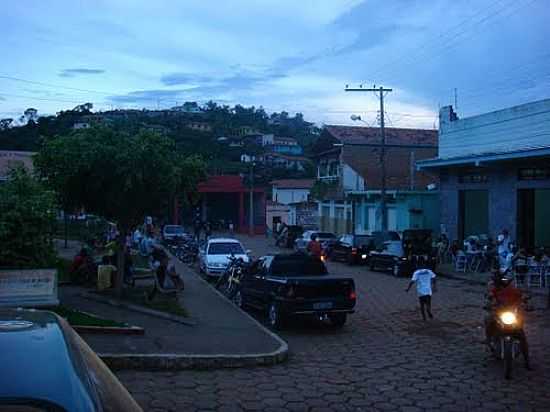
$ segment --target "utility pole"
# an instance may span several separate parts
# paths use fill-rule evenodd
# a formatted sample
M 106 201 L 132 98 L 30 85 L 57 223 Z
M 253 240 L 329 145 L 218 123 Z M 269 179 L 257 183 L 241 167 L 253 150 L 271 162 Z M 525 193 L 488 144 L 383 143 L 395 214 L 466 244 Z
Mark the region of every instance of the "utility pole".
M 384 93 L 393 91 L 391 89 L 382 87 L 364 88 L 361 86 L 358 88 L 350 88 L 346 85 L 345 91 L 362 92 L 373 92 L 378 93 L 380 102 L 380 131 L 381 143 L 380 158 L 382 179 L 381 186 L 381 204 L 380 202 L 382 218 L 382 231 L 387 231 L 387 218 L 386 195 L 386 176 L 385 153 L 385 146 L 386 142 L 385 135 L 384 110 Z
M 254 160 L 253 162 L 251 158 L 250 165 L 250 174 L 249 181 L 250 179 L 249 207 L 249 234 L 250 236 L 254 236 L 254 207 L 253 203 L 254 183 Z

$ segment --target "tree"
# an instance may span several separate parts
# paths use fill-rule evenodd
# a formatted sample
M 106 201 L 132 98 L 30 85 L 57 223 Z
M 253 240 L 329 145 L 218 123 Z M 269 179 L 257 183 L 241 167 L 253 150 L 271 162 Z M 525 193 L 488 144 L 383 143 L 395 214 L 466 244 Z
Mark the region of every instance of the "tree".
M 36 121 L 38 118 L 38 113 L 37 109 L 33 108 L 29 108 L 24 111 L 24 119 L 25 119 L 27 123 L 32 122 L 36 122 Z
M 0 119 L 0 130 L 5 130 L 9 129 L 10 126 L 13 121 L 13 119 L 11 118 L 3 118 L 5 119 Z
M 22 167 L 12 169 L 9 173 L 8 181 L 0 186 L 0 267 L 21 268 L 37 268 L 46 267 L 52 264 L 55 254 L 51 240 L 54 228 L 56 204 L 55 195 L 51 190 L 47 190 L 40 182 L 35 179 Z
M 202 164 L 194 157 L 188 158 L 176 152 L 174 141 L 144 129 L 134 136 L 109 128 L 93 128 L 76 131 L 68 135 L 56 137 L 45 142 L 35 159 L 35 165 L 40 174 L 56 190 L 62 202 L 83 207 L 89 212 L 102 216 L 117 223 L 121 235 L 120 240 L 118 267 L 124 268 L 124 238 L 131 228 L 140 223 L 146 215 L 158 215 L 168 210 L 171 201 L 177 196 L 192 191 L 204 173 Z M 116 281 L 117 292 L 121 291 L 122 269 Z

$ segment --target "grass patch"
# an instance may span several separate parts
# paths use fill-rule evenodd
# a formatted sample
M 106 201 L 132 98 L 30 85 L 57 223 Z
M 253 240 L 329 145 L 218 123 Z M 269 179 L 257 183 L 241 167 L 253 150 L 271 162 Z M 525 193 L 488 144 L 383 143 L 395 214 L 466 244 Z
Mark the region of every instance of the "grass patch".
M 105 319 L 89 314 L 85 313 L 60 305 L 51 310 L 56 313 L 60 316 L 64 318 L 68 321 L 70 325 L 75 326 L 89 326 L 112 327 L 127 327 L 126 324 L 107 319 Z
M 136 287 L 123 289 L 122 293 L 121 300 L 148 308 L 184 317 L 188 317 L 188 314 L 184 307 L 181 306 L 174 295 L 168 296 L 158 292 L 152 301 L 146 301 L 145 294 L 148 294 L 152 290 L 152 286 L 148 287 Z M 113 290 L 102 291 L 101 294 L 106 295 L 113 298 L 117 298 Z

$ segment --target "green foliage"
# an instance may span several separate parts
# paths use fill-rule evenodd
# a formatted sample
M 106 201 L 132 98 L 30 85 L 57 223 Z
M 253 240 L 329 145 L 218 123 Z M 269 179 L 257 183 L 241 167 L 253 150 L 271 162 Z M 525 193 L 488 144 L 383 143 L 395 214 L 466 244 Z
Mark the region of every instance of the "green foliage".
M 55 195 L 36 180 L 23 168 L 16 168 L 11 171 L 7 182 L 0 186 L 0 266 L 15 268 L 37 268 L 49 266 L 54 260 L 55 254 L 51 239 L 52 231 L 54 227 L 56 206 Z
M 127 324 L 122 323 L 107 319 L 104 319 L 91 314 L 72 309 L 66 306 L 59 305 L 51 310 L 56 313 L 60 316 L 64 318 L 68 321 L 70 325 L 75 326 L 86 326 L 109 327 L 127 327 Z
M 35 159 L 35 165 L 40 174 L 59 195 L 61 203 L 67 207 L 84 207 L 87 211 L 117 222 L 123 231 L 142 221 L 144 215 L 158 215 L 165 212 L 176 195 L 192 190 L 196 184 L 204 175 L 204 166 L 201 160 L 195 156 L 186 157 L 176 152 L 173 140 L 142 129 L 137 135 L 132 135 L 109 128 L 93 128 L 76 131 L 68 135 L 56 137 L 45 142 Z

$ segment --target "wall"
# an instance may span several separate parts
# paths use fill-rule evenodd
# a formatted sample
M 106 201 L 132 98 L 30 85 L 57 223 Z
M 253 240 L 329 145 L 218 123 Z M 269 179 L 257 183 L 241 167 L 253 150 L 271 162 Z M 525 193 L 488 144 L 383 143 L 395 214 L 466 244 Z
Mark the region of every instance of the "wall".
M 365 190 L 365 182 L 363 178 L 357 173 L 348 165 L 344 164 L 342 168 L 342 182 L 344 190 L 361 191 Z
M 508 229 L 513 239 L 517 238 L 517 189 L 550 189 L 550 180 L 530 181 L 521 181 L 517 179 L 519 169 L 532 167 L 538 164 L 533 160 L 526 160 L 521 162 L 506 162 L 483 166 L 479 168 L 480 172 L 487 174 L 488 180 L 484 183 L 460 183 L 458 177 L 462 168 L 442 169 L 441 174 L 440 184 L 441 204 L 440 213 L 442 230 L 446 232 L 450 239 L 458 239 L 459 233 L 459 190 L 488 190 L 488 234 L 494 238 L 504 228 Z M 550 233 L 550 221 L 545 221 L 547 229 Z
M 290 208 L 286 206 L 276 205 L 266 205 L 266 216 L 265 214 L 266 221 L 266 225 L 273 231 L 273 217 L 279 217 L 281 222 L 288 224 L 290 224 L 289 216 Z
M 452 120 L 452 106 L 443 107 L 440 111 L 439 150 L 439 158 L 466 156 L 476 154 L 505 152 L 546 147 L 550 147 L 550 134 L 548 130 L 548 124 L 550 120 L 550 99 L 539 101 L 464 119 Z
M 351 233 L 352 229 L 351 212 L 351 203 L 347 202 L 341 202 L 330 201 L 326 202 L 318 202 L 319 210 L 320 230 L 335 233 L 336 235 L 340 235 L 348 233 Z
M 403 192 L 398 194 L 395 199 L 387 203 L 388 213 L 388 230 L 395 230 L 401 232 L 407 229 L 430 229 L 435 233 L 439 233 L 439 193 L 435 192 L 417 193 L 409 193 Z M 356 233 L 370 233 L 375 230 L 381 230 L 381 214 L 378 201 L 378 197 L 373 197 L 356 202 L 355 224 L 356 228 Z M 411 209 L 417 211 L 411 213 Z
M 272 196 L 274 201 L 283 204 L 287 204 L 307 201 L 310 191 L 309 189 L 279 189 L 274 186 Z

